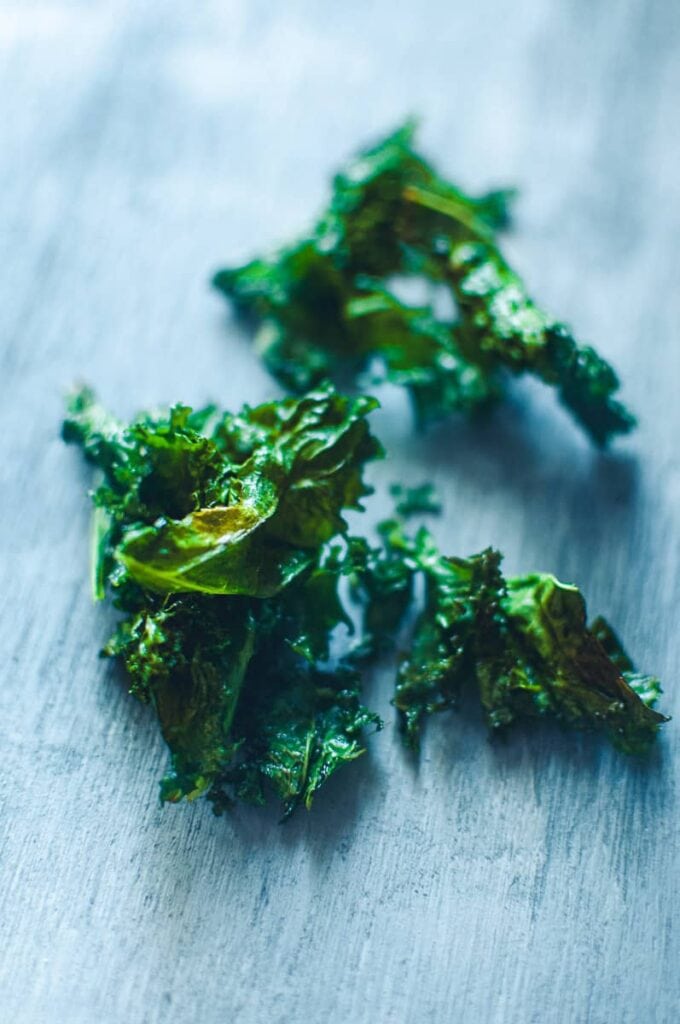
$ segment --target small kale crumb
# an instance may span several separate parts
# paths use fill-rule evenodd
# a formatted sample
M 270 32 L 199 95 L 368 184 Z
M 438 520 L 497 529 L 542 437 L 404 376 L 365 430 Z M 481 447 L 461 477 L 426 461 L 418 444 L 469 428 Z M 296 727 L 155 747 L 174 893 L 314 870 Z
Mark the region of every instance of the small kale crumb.
M 440 516 L 442 509 L 442 505 L 436 494 L 434 485 L 427 483 L 412 487 L 407 487 L 395 482 L 390 487 L 390 494 L 395 500 L 395 510 L 398 516 L 405 518 L 426 514 L 427 515 Z

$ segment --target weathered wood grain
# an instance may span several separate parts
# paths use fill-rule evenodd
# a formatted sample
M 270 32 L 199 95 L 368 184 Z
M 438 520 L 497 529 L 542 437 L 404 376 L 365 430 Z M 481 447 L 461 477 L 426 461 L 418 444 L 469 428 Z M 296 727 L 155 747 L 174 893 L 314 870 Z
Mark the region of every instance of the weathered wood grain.
M 15 1024 L 324 1022 L 527 1024 L 671 1024 L 680 1018 L 677 777 L 680 754 L 677 723 L 670 723 L 648 768 L 635 767 L 593 739 L 546 730 L 518 734 L 505 745 L 490 745 L 474 708 L 431 725 L 418 771 L 401 752 L 388 703 L 389 670 L 375 679 L 373 697 L 389 721 L 367 758 L 330 784 L 313 811 L 280 828 L 273 814 L 244 811 L 217 821 L 205 806 L 157 809 L 155 786 L 166 756 L 149 715 L 125 695 L 116 672 L 95 657 L 111 616 L 87 597 L 87 473 L 57 438 L 62 388 L 84 377 L 121 413 L 168 399 L 258 401 L 275 390 L 205 284 L 209 271 L 296 232 L 322 202 L 329 172 L 357 143 L 414 111 L 423 115 L 423 142 L 444 167 L 472 187 L 515 181 L 524 189 L 510 251 L 540 297 L 617 363 L 642 427 L 610 456 L 596 456 L 540 387 L 518 385 L 514 402 L 482 429 L 452 423 L 423 439 L 410 435 L 403 397 L 388 392 L 377 425 L 391 453 L 374 480 L 435 478 L 447 504 L 437 532 L 452 551 L 468 552 L 492 542 L 506 551 L 509 570 L 551 569 L 583 586 L 593 608 L 609 615 L 639 662 L 666 681 L 665 709 L 678 712 L 678 586 L 680 235 L 680 5 L 662 0 L 481 0 L 477 3 L 308 2 L 6 2 L 0 4 L 0 262 L 2 573 L 0 728 L 4 782 L 2 787 L 0 1017 Z

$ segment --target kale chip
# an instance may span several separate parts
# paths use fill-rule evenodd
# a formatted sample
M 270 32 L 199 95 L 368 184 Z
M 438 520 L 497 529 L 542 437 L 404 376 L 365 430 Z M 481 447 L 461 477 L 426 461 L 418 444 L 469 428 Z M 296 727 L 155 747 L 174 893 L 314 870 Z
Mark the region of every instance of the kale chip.
M 578 344 L 568 328 L 535 306 L 519 276 L 510 269 L 498 247 L 498 233 L 508 225 L 511 190 L 472 197 L 442 178 L 416 151 L 413 144 L 414 126 L 410 123 L 358 155 L 334 180 L 329 207 L 307 236 L 270 256 L 216 273 L 213 283 L 256 328 L 255 345 L 271 372 L 290 390 L 301 393 L 328 377 L 339 381 L 362 380 L 370 372 L 374 382 L 384 380 L 406 387 L 419 425 L 457 411 L 471 413 L 488 407 L 502 395 L 508 375 L 530 373 L 556 389 L 563 403 L 597 445 L 604 446 L 613 436 L 630 431 L 636 420 L 615 397 L 619 383 L 613 368 L 590 347 Z M 431 305 L 411 306 L 395 295 L 394 278 L 405 276 L 445 287 L 454 301 L 457 316 L 449 319 L 436 315 Z
M 622 752 L 641 755 L 648 750 L 665 716 L 652 709 L 661 691 L 657 678 L 638 674 L 611 628 L 599 617 L 588 627 L 585 602 L 577 587 L 562 583 L 551 574 L 535 574 L 505 579 L 500 571 L 501 555 L 491 548 L 469 558 L 443 557 L 426 528 L 409 537 L 398 519 L 381 523 L 382 547 L 365 549 L 363 560 L 355 562 L 355 586 L 365 604 L 366 630 L 369 637 L 375 633 L 396 635 L 416 592 L 416 577 L 424 581 L 425 598 L 413 629 L 408 651 L 400 659 L 394 698 L 407 744 L 417 749 L 423 717 L 455 706 L 465 685 L 476 685 L 489 728 L 499 731 L 517 720 L 550 716 L 569 726 L 603 731 Z
M 110 592 L 123 617 L 102 653 L 121 659 L 129 673 L 131 693 L 154 707 L 171 754 L 171 768 L 161 784 L 162 799 L 173 802 L 207 793 L 218 811 L 236 797 L 262 803 L 266 782 L 281 799 L 285 816 L 301 803 L 309 807 L 316 791 L 333 772 L 362 753 L 364 729 L 381 723 L 360 701 L 358 672 L 347 667 L 330 667 L 330 637 L 339 624 L 351 625 L 338 590 L 347 571 L 344 509 L 361 509 L 361 499 L 371 491 L 362 480 L 365 463 L 383 454 L 365 419 L 377 403 L 366 396 L 350 400 L 326 386 L 303 397 L 244 408 L 238 415 L 174 406 L 167 414 L 143 415 L 124 425 L 107 414 L 86 388 L 71 397 L 62 436 L 79 444 L 101 479 L 93 494 L 95 509 L 93 584 L 98 599 Z

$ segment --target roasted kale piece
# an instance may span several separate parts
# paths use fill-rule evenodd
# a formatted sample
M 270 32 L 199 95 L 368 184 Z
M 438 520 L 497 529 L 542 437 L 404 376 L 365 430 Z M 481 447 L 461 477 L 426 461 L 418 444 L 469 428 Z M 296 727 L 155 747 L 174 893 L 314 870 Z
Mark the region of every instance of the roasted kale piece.
M 366 616 L 380 616 L 380 627 L 394 635 L 409 605 L 416 576 L 424 578 L 425 601 L 415 623 L 409 649 L 400 662 L 394 699 L 408 745 L 417 748 L 424 715 L 454 707 L 465 685 L 476 684 L 489 728 L 502 729 L 519 719 L 551 716 L 570 726 L 603 731 L 620 750 L 636 755 L 647 751 L 665 717 L 652 709 L 661 691 L 657 678 L 638 675 L 613 632 L 602 618 L 587 626 L 585 601 L 576 587 L 562 583 L 549 573 L 504 579 L 500 569 L 501 555 L 491 548 L 467 559 L 442 556 L 429 532 L 423 527 L 411 538 L 396 519 L 381 524 L 382 548 L 366 549 L 363 562 L 355 562 L 356 586 L 367 605 Z M 395 602 L 396 593 L 405 599 Z
M 329 668 L 329 642 L 336 625 L 350 623 L 337 590 L 348 568 L 343 509 L 357 509 L 369 490 L 361 478 L 366 461 L 381 456 L 381 447 L 369 431 L 365 417 L 377 404 L 370 398 L 348 399 L 325 387 L 297 400 L 273 402 L 232 415 L 177 406 L 166 414 L 141 416 L 125 426 L 105 413 L 86 389 L 72 396 L 63 430 L 65 440 L 78 442 L 101 478 L 95 492 L 94 590 L 99 598 L 108 590 L 123 617 L 103 653 L 120 658 L 129 673 L 132 694 L 154 706 L 171 753 L 171 768 L 161 784 L 162 798 L 171 801 L 207 794 L 218 810 L 235 797 L 262 802 L 265 780 L 281 798 L 286 816 L 300 803 L 309 806 L 317 789 L 339 766 L 363 753 L 362 732 L 380 719 L 361 705 L 357 672 Z
M 634 418 L 614 397 L 619 385 L 614 371 L 592 348 L 579 345 L 565 326 L 543 312 L 531 300 L 521 279 L 509 268 L 498 247 L 497 233 L 507 225 L 511 191 L 498 191 L 474 199 L 446 181 L 413 149 L 414 126 L 410 123 L 362 153 L 335 177 L 329 208 L 306 238 L 269 256 L 216 274 L 213 282 L 257 328 L 256 346 L 271 371 L 291 390 L 301 392 L 327 377 L 345 381 L 370 372 L 408 389 L 419 424 L 459 410 L 469 413 L 487 406 L 501 396 L 507 374 L 531 373 L 557 389 L 561 400 L 599 446 L 634 427 Z M 396 298 L 392 283 L 395 275 L 413 277 L 447 287 L 458 311 L 454 320 L 441 319 L 429 306 L 413 307 Z

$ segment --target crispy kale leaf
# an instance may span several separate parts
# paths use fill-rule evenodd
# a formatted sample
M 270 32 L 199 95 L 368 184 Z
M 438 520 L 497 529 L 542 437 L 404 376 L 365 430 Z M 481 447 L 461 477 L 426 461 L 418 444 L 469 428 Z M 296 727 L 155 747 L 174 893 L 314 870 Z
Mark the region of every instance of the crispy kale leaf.
M 271 256 L 216 273 L 214 283 L 257 328 L 256 347 L 275 376 L 293 391 L 303 391 L 326 377 L 347 380 L 369 371 L 408 389 L 419 424 L 458 410 L 471 412 L 488 406 L 502 394 L 506 374 L 530 373 L 556 388 L 562 401 L 598 445 L 604 445 L 612 436 L 629 431 L 636 421 L 614 396 L 619 384 L 613 369 L 591 348 L 579 345 L 566 327 L 537 308 L 521 280 L 507 265 L 498 246 L 497 233 L 508 225 L 511 191 L 493 192 L 475 199 L 445 180 L 413 149 L 414 126 L 409 123 L 371 148 L 362 152 L 334 179 L 330 206 L 307 237 Z M 438 318 L 430 307 L 413 307 L 399 300 L 390 288 L 394 275 L 407 275 L 448 287 L 457 308 L 456 320 Z
M 600 618 L 587 627 L 585 602 L 578 589 L 544 573 L 505 579 L 500 570 L 501 555 L 491 548 L 467 559 L 442 556 L 429 532 L 423 528 L 409 538 L 397 520 L 382 523 L 383 549 L 373 549 L 358 570 L 358 585 L 374 615 L 390 603 L 394 578 L 399 574 L 401 591 L 412 593 L 415 576 L 424 578 L 425 600 L 413 631 L 410 648 L 400 662 L 394 699 L 408 745 L 417 747 L 424 715 L 454 707 L 465 685 L 476 684 L 490 729 L 502 729 L 519 719 L 551 716 L 570 726 L 603 731 L 620 750 L 634 755 L 647 751 L 665 717 L 652 709 L 661 691 L 657 679 L 637 674 L 611 628 Z M 391 625 L 393 632 L 409 603 L 403 603 Z
M 95 503 L 110 519 L 109 545 L 103 548 L 102 557 L 117 564 L 116 583 L 128 577 L 147 589 L 163 593 L 192 592 L 266 597 L 276 593 L 311 565 L 319 545 L 345 530 L 342 509 L 361 509 L 360 499 L 370 491 L 362 482 L 362 466 L 383 451 L 369 432 L 365 417 L 377 404 L 364 396 L 349 401 L 326 387 L 301 398 L 244 410 L 238 418 L 228 414 L 213 422 L 198 414 L 210 429 L 210 437 L 196 430 L 191 410 L 178 405 L 161 418 L 142 417 L 125 427 L 105 416 L 87 390 L 74 396 L 64 428 L 64 438 L 80 442 L 87 457 L 106 474 L 94 497 Z
M 369 492 L 362 478 L 364 464 L 382 453 L 365 420 L 376 401 L 367 398 L 347 399 L 327 386 L 297 400 L 284 400 L 220 416 L 211 408 L 197 412 L 178 405 L 167 414 L 141 416 L 128 425 L 112 419 L 85 389 L 72 396 L 63 429 L 64 439 L 78 443 L 99 471 L 100 481 L 95 491 L 94 590 L 99 598 L 109 589 L 123 617 L 103 653 L 121 659 L 129 674 L 132 693 L 154 707 L 171 754 L 171 768 L 160 786 L 164 801 L 208 795 L 218 810 L 236 796 L 262 802 L 265 780 L 282 799 L 286 816 L 301 802 L 309 806 L 317 789 L 338 767 L 363 753 L 362 734 L 367 725 L 380 726 L 378 717 L 360 704 L 357 674 L 328 668 L 330 637 L 339 624 L 351 625 L 338 591 L 347 569 L 344 510 L 361 508 L 361 498 Z

